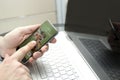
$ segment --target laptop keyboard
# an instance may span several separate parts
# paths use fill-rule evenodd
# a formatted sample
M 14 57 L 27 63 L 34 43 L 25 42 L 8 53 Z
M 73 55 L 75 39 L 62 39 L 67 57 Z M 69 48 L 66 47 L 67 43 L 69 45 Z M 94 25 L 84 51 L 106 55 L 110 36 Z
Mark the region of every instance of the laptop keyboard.
M 100 65 L 107 74 L 111 80 L 120 80 L 120 54 L 113 53 L 113 52 L 107 49 L 101 41 L 97 40 L 88 39 L 84 39 L 80 38 L 80 40 L 82 43 L 90 53 Z
M 63 48 L 62 47 L 57 45 L 56 46 L 52 45 L 51 47 L 50 45 L 50 48 L 48 52 L 47 52 L 39 59 L 34 63 L 33 64 L 32 68 L 31 66 L 30 69 L 32 71 L 31 75 L 32 75 L 33 80 L 41 80 L 39 79 L 46 80 L 80 80 L 78 75 L 76 71 L 69 61 L 66 55 L 65 54 L 64 50 L 59 50 Z

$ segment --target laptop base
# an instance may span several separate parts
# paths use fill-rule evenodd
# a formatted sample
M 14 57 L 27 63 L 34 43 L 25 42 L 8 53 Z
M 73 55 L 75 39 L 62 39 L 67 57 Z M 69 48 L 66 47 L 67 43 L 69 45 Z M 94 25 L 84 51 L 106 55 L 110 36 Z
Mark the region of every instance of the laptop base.
M 87 36 L 84 34 L 81 35 L 80 33 L 69 32 L 69 34 L 68 32 L 69 36 L 73 41 L 79 49 L 85 58 L 88 62 L 95 72 L 99 77 L 102 80 L 120 80 L 120 54 L 116 54 L 112 52 L 108 44 L 107 45 L 107 41 L 106 38 L 100 36 L 92 35 L 93 36 L 89 35 L 89 37 L 87 34 Z

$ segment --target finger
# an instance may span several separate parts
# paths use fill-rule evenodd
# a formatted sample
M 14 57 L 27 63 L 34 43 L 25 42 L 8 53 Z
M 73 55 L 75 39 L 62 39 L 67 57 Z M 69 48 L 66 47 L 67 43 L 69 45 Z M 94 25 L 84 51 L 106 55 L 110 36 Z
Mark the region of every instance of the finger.
M 38 59 L 34 59 L 32 56 L 30 59 L 29 57 L 29 62 L 32 63 L 36 61 Z
M 40 52 L 45 53 L 47 50 L 48 52 L 49 46 L 47 43 L 46 45 L 45 45 L 41 48 Z
M 50 42 L 51 43 L 55 43 L 57 41 L 54 37 Z
M 25 73 L 23 73 L 21 78 L 24 78 L 19 80 L 32 80 L 32 78 L 30 74 L 29 72 L 28 74 L 27 70 Z
M 8 36 L 12 35 L 16 36 L 17 33 L 18 37 L 20 35 L 30 34 L 34 32 L 34 31 L 40 27 L 40 25 L 39 24 L 33 25 L 21 27 L 16 28 L 10 32 L 9 33 L 9 34 L 4 35 L 10 37 Z
M 30 74 L 29 72 L 28 75 L 29 80 L 33 80 L 31 75 Z
M 19 33 L 26 35 L 24 34 L 30 34 L 34 32 L 34 31 L 40 27 L 40 25 L 38 24 L 34 25 L 33 25 L 22 27 L 19 28 Z
M 35 59 L 36 59 L 42 56 L 43 54 L 44 53 L 37 51 L 39 52 L 35 52 L 32 57 Z
M 29 58 L 29 62 L 32 63 L 37 60 L 37 59 L 43 55 L 43 53 L 41 52 L 35 52 L 31 58 Z
M 17 61 L 21 61 L 29 51 L 33 48 L 35 48 L 33 47 L 37 44 L 36 43 L 35 41 L 32 41 L 28 43 L 28 44 L 21 48 L 11 56 L 13 58 L 19 60 Z
M 22 67 L 29 73 L 30 73 L 30 71 L 27 67 L 23 65 Z
M 37 25 L 33 25 L 24 27 L 20 27 L 22 28 L 18 31 L 20 31 L 19 34 L 23 36 L 20 37 L 23 37 L 22 41 L 19 43 L 21 43 L 27 38 L 36 30 L 41 27 L 40 26 L 38 23 Z

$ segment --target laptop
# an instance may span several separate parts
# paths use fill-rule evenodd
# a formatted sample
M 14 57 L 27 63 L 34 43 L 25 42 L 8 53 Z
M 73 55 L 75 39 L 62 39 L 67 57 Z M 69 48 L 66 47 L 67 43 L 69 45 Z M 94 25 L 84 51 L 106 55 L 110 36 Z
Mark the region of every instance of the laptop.
M 33 80 L 120 80 L 120 54 L 116 54 L 112 51 L 107 39 L 108 37 L 108 31 L 110 30 L 109 19 L 110 17 L 115 16 L 119 16 L 120 12 L 120 11 L 116 9 L 120 8 L 116 6 L 110 6 L 109 4 L 115 5 L 119 3 L 119 1 L 116 1 L 116 4 L 114 4 L 111 0 L 108 4 L 108 0 L 100 1 L 99 2 L 94 0 L 90 1 L 84 0 L 69 0 L 68 2 L 65 26 L 65 30 L 63 31 L 59 31 L 58 35 L 56 36 L 57 42 L 56 44 L 50 44 L 49 51 L 47 52 L 33 64 L 29 66 Z M 116 11 L 114 10 L 118 11 L 115 13 L 110 10 Z M 83 4 L 88 4 L 86 5 Z M 80 7 L 78 8 L 75 7 Z M 105 14 L 110 14 L 108 15 Z
M 68 2 L 66 18 L 65 27 L 65 31 L 59 31 L 58 35 L 56 36 L 57 42 L 56 44 L 49 44 L 49 51 L 47 52 L 40 58 L 34 63 L 32 65 L 28 65 L 31 71 L 31 75 L 33 79 L 34 80 L 120 80 L 120 55 L 112 52 L 108 42 L 107 39 L 108 35 L 107 30 L 108 32 L 110 28 L 108 24 L 108 17 L 107 15 L 109 11 L 107 12 L 106 8 L 105 8 L 107 3 L 109 7 L 109 4 L 113 4 L 112 1 L 108 4 L 108 1 L 99 1 L 99 2 L 94 0 L 90 1 L 84 0 L 69 0 Z M 116 14 L 111 12 L 108 16 L 112 15 L 118 16 L 120 13 L 118 10 Z M 113 10 L 119 9 L 116 6 L 112 7 Z M 96 8 L 93 6 L 96 5 Z M 85 5 L 83 4 L 87 4 L 87 6 Z M 79 7 L 79 9 L 77 8 L 75 7 Z M 112 10 L 111 9 L 107 9 L 110 10 Z M 120 2 L 115 2 L 118 3 Z M 97 11 L 96 10 L 98 7 Z M 78 16 L 81 15 L 83 16 Z
M 78 48 L 93 70 L 96 73 L 100 80 L 120 80 L 120 62 L 119 64 L 120 58 L 120 54 L 112 51 L 112 50 L 108 41 L 109 32 L 112 26 L 112 25 L 109 19 L 111 19 L 115 21 L 120 22 L 120 18 L 119 17 L 120 11 L 118 11 L 118 9 L 120 6 L 115 6 L 118 4 L 120 4 L 120 1 L 118 1 L 110 0 L 109 4 L 107 1 L 107 0 L 98 1 L 92 0 L 93 1 L 84 0 L 80 0 L 76 1 L 72 0 L 69 0 L 67 8 L 67 12 L 65 25 L 65 29 L 67 32 L 69 36 Z M 78 7 L 80 8 L 75 8 Z M 80 34 L 83 33 L 85 34 Z

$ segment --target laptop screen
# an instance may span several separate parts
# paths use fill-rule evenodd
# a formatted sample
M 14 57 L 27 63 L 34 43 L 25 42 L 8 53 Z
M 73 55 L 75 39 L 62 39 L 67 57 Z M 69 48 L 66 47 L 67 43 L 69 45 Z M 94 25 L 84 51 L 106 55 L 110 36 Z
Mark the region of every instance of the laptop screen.
M 119 11 L 120 6 L 119 3 L 120 5 L 120 0 L 68 0 L 67 11 L 66 15 L 65 30 L 69 31 L 85 33 L 95 34 L 102 35 L 107 35 L 110 28 L 109 25 L 109 18 L 118 17 L 120 17 L 120 9 Z

